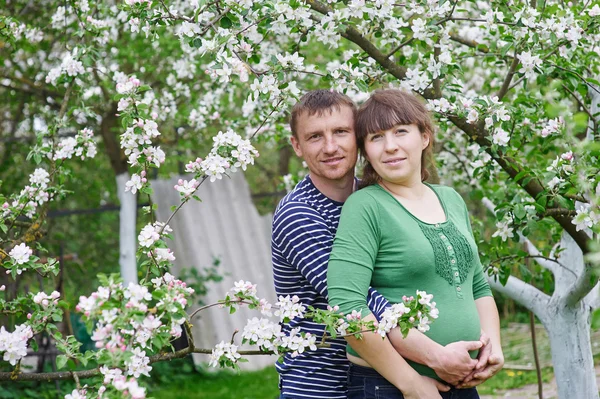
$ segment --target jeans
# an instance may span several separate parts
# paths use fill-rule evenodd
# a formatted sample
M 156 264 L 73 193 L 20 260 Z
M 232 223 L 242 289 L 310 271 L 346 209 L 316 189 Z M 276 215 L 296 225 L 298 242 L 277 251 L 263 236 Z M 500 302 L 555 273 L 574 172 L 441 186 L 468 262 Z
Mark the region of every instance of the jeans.
M 376 371 L 374 369 L 351 364 L 348 376 L 348 399 L 405 399 L 400 390 L 390 383 Z M 477 388 L 461 389 L 452 388 L 449 392 L 440 392 L 442 399 L 480 399 L 476 389 Z

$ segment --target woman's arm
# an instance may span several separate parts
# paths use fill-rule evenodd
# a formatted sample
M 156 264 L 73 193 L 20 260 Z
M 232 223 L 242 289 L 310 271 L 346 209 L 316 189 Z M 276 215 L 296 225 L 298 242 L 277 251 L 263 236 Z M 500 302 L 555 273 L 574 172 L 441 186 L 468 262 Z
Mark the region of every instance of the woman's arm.
M 485 344 L 481 341 L 460 341 L 451 343 L 445 346 L 440 345 L 416 329 L 412 328 L 404 339 L 398 327 L 388 333 L 387 335 L 396 351 L 404 358 L 427 366 L 433 369 L 440 378 L 452 385 L 457 385 L 473 372 L 478 364 L 478 360 L 470 357 L 469 351 L 478 350 Z
M 478 364 L 474 372 L 469 376 L 465 380 L 459 387 L 462 388 L 469 388 L 480 384 L 496 374 L 504 366 L 504 358 L 501 345 L 499 315 L 493 296 L 485 296 L 475 300 L 476 305 L 480 320 L 482 332 L 489 337 L 489 343 L 481 350 Z
M 361 359 L 365 361 L 380 374 L 401 391 L 406 399 L 420 398 L 427 399 L 442 398 L 437 391 L 449 391 L 449 387 L 431 378 L 420 376 L 394 349 L 389 340 L 383 338 L 376 333 L 368 332 L 363 334 L 362 338 L 358 339 L 352 336 L 345 338 L 355 351 L 360 355 Z M 364 318 L 365 321 L 376 321 L 375 317 L 372 314 Z

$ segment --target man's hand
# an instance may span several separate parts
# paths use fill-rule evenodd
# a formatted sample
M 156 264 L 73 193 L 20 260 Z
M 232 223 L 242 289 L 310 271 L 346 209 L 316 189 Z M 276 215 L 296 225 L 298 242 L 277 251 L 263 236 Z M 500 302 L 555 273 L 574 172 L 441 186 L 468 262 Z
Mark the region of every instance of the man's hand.
M 478 350 L 483 347 L 484 342 L 480 341 L 457 341 L 444 346 L 433 362 L 430 366 L 440 378 L 452 385 L 457 385 L 469 376 L 473 374 L 476 368 L 479 363 L 477 359 L 472 359 L 469 354 L 469 351 Z
M 482 383 L 494 375 L 500 370 L 501 370 L 504 364 L 504 358 L 502 353 L 494 353 L 492 352 L 487 359 L 487 363 L 482 369 L 477 369 L 462 382 L 461 384 L 457 385 L 457 388 L 461 389 L 474 387 Z
M 411 384 L 411 389 L 409 390 L 401 391 L 405 399 L 443 399 L 439 393 L 440 392 L 446 392 L 450 390 L 450 387 L 434 379 L 424 376 L 420 376 L 420 381 L 414 384 Z

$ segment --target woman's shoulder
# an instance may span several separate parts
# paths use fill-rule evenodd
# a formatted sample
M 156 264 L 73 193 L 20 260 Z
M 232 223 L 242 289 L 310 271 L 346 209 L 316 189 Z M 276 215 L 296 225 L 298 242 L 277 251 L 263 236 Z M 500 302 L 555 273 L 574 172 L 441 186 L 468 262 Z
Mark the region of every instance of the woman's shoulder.
M 381 190 L 378 185 L 371 185 L 360 189 L 351 194 L 345 202 L 344 204 L 344 208 L 370 208 L 375 207 L 379 197 Z
M 436 193 L 445 200 L 456 202 L 464 203 L 464 200 L 460 193 L 459 193 L 453 188 L 449 186 L 438 184 L 431 184 L 427 183 L 434 191 Z

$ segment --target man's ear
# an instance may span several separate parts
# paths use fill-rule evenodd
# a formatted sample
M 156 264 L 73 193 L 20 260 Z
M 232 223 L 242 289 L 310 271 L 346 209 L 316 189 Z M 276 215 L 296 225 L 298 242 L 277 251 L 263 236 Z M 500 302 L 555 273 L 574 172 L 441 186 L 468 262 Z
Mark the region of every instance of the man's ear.
M 294 135 L 292 135 L 290 139 L 291 143 L 292 146 L 295 152 L 298 157 L 302 157 L 303 156 L 302 151 L 299 144 L 298 138 Z

